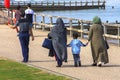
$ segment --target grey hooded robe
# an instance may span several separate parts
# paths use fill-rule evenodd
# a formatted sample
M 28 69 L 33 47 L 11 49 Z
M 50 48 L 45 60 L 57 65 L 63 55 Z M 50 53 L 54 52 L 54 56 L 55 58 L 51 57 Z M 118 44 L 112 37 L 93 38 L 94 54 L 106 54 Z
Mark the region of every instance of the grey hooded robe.
M 56 22 L 56 24 L 52 29 L 49 34 L 49 35 L 52 39 L 53 47 L 55 51 L 56 54 L 60 60 L 63 60 L 61 61 L 67 60 L 67 49 L 66 45 L 67 41 L 66 32 L 66 28 L 65 28 L 63 20 L 60 18 L 58 18 Z

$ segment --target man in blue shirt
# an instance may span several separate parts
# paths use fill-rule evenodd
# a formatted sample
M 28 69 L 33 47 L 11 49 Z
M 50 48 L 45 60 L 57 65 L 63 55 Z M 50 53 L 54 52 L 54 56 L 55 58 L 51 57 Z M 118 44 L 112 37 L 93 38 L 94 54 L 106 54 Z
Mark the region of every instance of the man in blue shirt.
M 32 30 L 32 26 L 30 22 L 25 18 L 24 19 L 25 13 L 21 13 L 21 15 L 19 16 L 21 16 L 19 20 L 16 22 L 15 26 L 9 26 L 14 29 L 18 27 L 19 31 L 18 29 L 19 33 L 20 34 L 18 34 L 21 46 L 22 50 L 23 60 L 22 62 L 28 62 L 29 58 L 29 39 L 31 35 L 32 39 L 33 42 L 34 38 Z

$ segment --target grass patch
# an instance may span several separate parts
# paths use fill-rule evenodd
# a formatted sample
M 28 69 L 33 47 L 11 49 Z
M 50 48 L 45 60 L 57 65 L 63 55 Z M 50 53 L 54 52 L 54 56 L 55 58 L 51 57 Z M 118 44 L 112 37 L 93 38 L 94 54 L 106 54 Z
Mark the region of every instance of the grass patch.
M 20 64 L 20 63 L 9 60 L 1 60 L 0 58 L 0 80 L 72 80 L 67 78 L 66 78 L 62 76 L 58 76 L 53 74 L 48 73 L 42 70 L 31 67 L 28 66 L 24 64 Z

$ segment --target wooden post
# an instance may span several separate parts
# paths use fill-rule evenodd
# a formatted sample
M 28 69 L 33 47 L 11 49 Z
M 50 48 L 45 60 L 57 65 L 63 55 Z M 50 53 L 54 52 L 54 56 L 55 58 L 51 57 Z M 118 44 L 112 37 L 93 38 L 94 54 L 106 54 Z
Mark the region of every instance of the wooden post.
M 82 0 L 81 2 L 81 7 L 82 5 Z
M 54 6 L 54 2 L 53 0 L 52 6 Z
M 52 26 L 53 23 L 53 19 L 51 15 L 50 17 L 50 23 Z M 51 32 L 51 28 L 50 26 L 50 30 Z
M 34 14 L 34 29 L 36 29 L 36 14 Z
M 37 2 L 35 2 L 35 5 L 37 5 Z
M 24 7 L 26 5 L 24 0 Z
M 104 10 L 105 8 L 105 0 L 103 2 Z
M 103 25 L 104 33 L 104 35 L 107 34 L 107 29 L 105 25 Z M 105 39 L 106 39 L 105 35 L 104 38 Z
M 77 6 L 77 1 L 75 1 L 75 6 Z
M 49 3 L 48 2 L 47 0 L 47 7 Z
M 45 16 L 43 14 L 42 19 L 42 23 L 46 24 L 45 23 Z M 44 31 L 45 30 L 45 26 L 40 26 L 42 27 L 42 31 Z
M 72 29 L 72 19 L 69 20 L 70 28 L 70 35 L 71 37 L 73 33 L 71 29 Z
M 12 1 L 12 5 L 13 7 L 13 3 Z
M 88 1 L 86 0 L 86 5 L 85 3 L 86 7 L 88 5 Z
M 71 6 L 71 0 L 69 3 L 69 6 Z
M 43 2 L 41 2 L 41 6 L 43 6 Z
M 120 26 L 118 26 L 118 45 L 120 48 L 120 38 L 119 40 L 120 36 Z
M 81 25 L 81 31 L 83 31 L 83 23 L 84 22 L 80 21 Z M 81 32 L 81 38 L 83 38 L 83 32 Z
M 98 7 L 100 5 L 100 1 L 98 0 Z
M 58 6 L 60 6 L 60 2 L 58 0 Z
M 92 0 L 92 6 L 94 6 L 94 1 Z
M 65 5 L 65 0 L 64 2 L 64 7 Z
M 18 5 L 20 5 L 20 2 L 18 2 Z

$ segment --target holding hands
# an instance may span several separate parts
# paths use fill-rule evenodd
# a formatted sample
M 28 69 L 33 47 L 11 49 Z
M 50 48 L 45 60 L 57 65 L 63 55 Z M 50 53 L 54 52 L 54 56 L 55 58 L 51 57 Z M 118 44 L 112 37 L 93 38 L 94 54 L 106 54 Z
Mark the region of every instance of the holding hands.
M 88 40 L 87 43 L 85 45 L 87 46 L 89 42 Z

